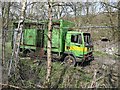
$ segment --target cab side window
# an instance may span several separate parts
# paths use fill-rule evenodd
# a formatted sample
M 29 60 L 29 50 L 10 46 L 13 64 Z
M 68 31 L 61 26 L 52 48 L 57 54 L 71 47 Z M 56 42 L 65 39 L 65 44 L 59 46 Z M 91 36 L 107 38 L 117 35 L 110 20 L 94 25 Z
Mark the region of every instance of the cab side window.
M 82 37 L 80 33 L 79 35 L 78 39 L 79 37 L 78 43 L 81 44 L 82 44 Z
M 71 42 L 76 43 L 78 42 L 78 36 L 76 35 L 71 35 Z
M 82 44 L 82 39 L 81 34 L 77 34 L 79 35 L 71 35 L 71 42 L 75 43 Z

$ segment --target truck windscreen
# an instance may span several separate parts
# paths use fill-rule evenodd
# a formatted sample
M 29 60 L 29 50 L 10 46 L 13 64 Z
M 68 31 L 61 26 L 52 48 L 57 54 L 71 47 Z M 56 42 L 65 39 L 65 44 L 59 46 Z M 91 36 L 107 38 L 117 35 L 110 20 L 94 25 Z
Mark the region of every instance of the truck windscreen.
M 91 37 L 90 33 L 84 33 L 83 36 L 84 34 L 84 38 L 85 46 L 91 46 L 92 44 Z

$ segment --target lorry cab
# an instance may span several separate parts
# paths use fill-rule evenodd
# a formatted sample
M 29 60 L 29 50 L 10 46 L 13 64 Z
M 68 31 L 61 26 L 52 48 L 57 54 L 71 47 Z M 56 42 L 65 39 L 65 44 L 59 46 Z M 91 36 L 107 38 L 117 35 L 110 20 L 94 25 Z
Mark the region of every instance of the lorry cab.
M 70 63 L 74 65 L 76 62 L 80 62 L 90 60 L 94 59 L 93 58 L 93 53 L 92 55 L 93 50 L 93 46 L 91 38 L 91 34 L 89 33 L 80 32 L 74 31 L 68 31 L 66 35 L 65 46 L 65 52 L 63 53 L 67 54 L 64 59 L 65 62 Z

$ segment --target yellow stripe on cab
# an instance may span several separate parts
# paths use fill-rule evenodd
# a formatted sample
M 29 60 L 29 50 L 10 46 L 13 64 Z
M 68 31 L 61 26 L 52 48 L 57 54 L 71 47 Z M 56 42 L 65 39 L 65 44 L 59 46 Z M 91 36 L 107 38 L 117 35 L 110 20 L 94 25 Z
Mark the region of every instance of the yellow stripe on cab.
M 70 46 L 70 49 L 68 50 L 74 50 L 83 52 L 84 49 L 84 52 L 87 52 L 87 47 L 82 47 L 74 46 Z

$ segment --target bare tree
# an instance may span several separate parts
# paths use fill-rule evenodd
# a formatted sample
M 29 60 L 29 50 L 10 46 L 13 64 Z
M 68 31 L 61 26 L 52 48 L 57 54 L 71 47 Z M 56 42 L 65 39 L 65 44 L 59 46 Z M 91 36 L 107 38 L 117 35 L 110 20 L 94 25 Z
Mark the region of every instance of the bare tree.
M 50 81 L 51 67 L 51 63 L 52 65 L 51 61 L 52 57 L 51 59 L 51 54 L 52 40 L 51 42 L 52 36 L 52 0 L 48 0 L 48 6 L 49 4 L 48 13 L 49 18 L 48 29 L 48 40 L 47 45 L 48 43 L 47 48 L 47 72 L 46 79 L 49 86 Z
M 15 62 L 15 68 L 17 66 L 18 58 L 19 50 L 20 42 L 22 34 L 23 28 L 23 24 L 25 15 L 26 5 L 26 0 L 23 0 L 22 2 L 22 6 L 20 19 L 18 23 L 18 27 L 15 32 L 14 37 L 14 41 L 13 45 L 14 43 L 13 48 L 12 57 L 10 63 L 8 74 L 9 77 L 10 73 L 12 62 L 12 58 Z
M 22 35 L 23 25 L 25 14 L 25 12 L 26 8 L 25 10 L 26 6 L 26 0 L 23 0 L 22 5 L 21 14 L 20 19 L 18 25 L 18 29 L 17 27 L 18 32 L 15 44 L 16 44 L 17 47 L 15 47 L 15 52 L 13 51 L 15 55 L 14 59 L 15 61 L 18 60 L 18 56 L 20 43 L 21 35 Z

